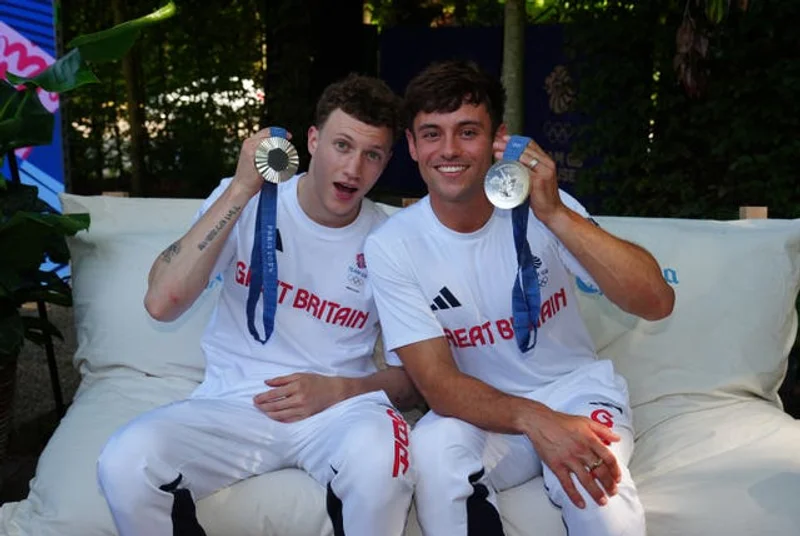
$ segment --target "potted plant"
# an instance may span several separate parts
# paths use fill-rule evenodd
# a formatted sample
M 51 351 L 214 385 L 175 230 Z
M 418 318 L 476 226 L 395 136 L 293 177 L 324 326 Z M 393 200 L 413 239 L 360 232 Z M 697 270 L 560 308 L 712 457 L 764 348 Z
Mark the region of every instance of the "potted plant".
M 0 161 L 8 159 L 12 177 L 0 176 L 0 320 L 0 460 L 5 454 L 10 426 L 17 360 L 25 340 L 41 344 L 50 336 L 62 337 L 55 326 L 44 317 L 26 314 L 22 306 L 29 303 L 50 303 L 65 306 L 72 306 L 71 288 L 56 273 L 42 270 L 42 265 L 47 259 L 57 264 L 65 264 L 70 260 L 65 238 L 89 227 L 89 214 L 60 215 L 38 198 L 37 188 L 20 184 L 14 150 L 24 147 L 49 144 L 52 138 L 54 118 L 39 101 L 37 89 L 60 94 L 99 80 L 90 69 L 90 64 L 120 59 L 135 42 L 143 28 L 160 22 L 174 15 L 177 9 L 172 1 L 148 15 L 96 33 L 79 36 L 68 44 L 70 51 L 34 77 L 27 78 L 7 73 L 7 80 L 0 80 Z

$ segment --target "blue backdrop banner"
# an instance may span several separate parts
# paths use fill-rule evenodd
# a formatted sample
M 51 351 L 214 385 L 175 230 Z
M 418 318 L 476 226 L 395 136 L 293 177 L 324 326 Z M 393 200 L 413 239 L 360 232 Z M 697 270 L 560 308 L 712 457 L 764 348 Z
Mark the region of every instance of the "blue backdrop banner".
M 0 78 L 6 79 L 7 72 L 30 77 L 36 75 L 54 62 L 57 54 L 53 3 L 49 0 L 0 0 Z M 64 163 L 58 95 L 39 90 L 38 96 L 45 108 L 55 115 L 55 126 L 51 145 L 25 148 L 16 151 L 22 183 L 38 186 L 40 198 L 57 210 L 61 210 L 58 194 L 64 191 Z M 10 177 L 9 164 L 5 161 L 3 171 L 5 176 Z

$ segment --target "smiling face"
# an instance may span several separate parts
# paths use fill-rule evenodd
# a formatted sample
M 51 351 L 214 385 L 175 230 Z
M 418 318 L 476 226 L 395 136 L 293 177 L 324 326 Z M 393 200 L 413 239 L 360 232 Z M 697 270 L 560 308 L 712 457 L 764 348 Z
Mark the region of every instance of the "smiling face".
M 406 134 L 411 156 L 418 164 L 420 172 L 428 188 L 432 205 L 474 203 L 485 199 L 483 185 L 484 177 L 493 160 L 492 144 L 494 136 L 491 119 L 484 104 L 475 105 L 466 102 L 453 112 L 419 112 L 414 119 L 411 131 L 407 130 Z
M 301 178 L 298 195 L 301 207 L 313 221 L 331 227 L 341 227 L 349 224 L 357 217 L 362 199 L 374 185 L 390 159 L 393 136 L 392 130 L 387 126 L 378 127 L 367 124 L 347 114 L 340 109 L 335 109 L 320 128 L 313 126 L 308 130 L 308 149 L 311 156 L 308 173 Z

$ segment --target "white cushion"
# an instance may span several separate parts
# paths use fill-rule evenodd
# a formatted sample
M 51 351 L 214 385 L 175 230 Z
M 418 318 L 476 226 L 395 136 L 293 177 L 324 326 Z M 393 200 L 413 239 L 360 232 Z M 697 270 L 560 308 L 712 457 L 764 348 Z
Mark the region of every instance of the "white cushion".
M 39 459 L 35 477 L 31 482 L 29 497 L 18 503 L 5 503 L 0 510 L 0 534 L 15 536 L 108 536 L 116 534 L 109 510 L 97 484 L 96 461 L 107 440 L 116 429 L 140 413 L 188 395 L 197 384 L 193 381 L 173 377 L 169 378 L 147 377 L 131 370 L 129 374 L 113 377 L 85 376 L 72 404 Z
M 212 290 L 204 292 L 190 310 L 174 322 L 162 323 L 152 320 L 143 307 L 149 269 L 159 253 L 187 231 L 202 201 L 187 199 L 146 199 L 60 194 L 64 213 L 91 213 L 90 229 L 68 240 L 71 256 L 72 282 L 74 293 L 74 314 L 78 346 L 74 360 L 82 373 L 90 371 L 96 374 L 119 374 L 122 367 L 157 376 L 175 376 L 202 381 L 204 361 L 199 342 L 215 301 L 220 285 L 212 285 Z
M 649 322 L 624 313 L 597 293 L 578 292 L 581 308 L 600 355 L 612 359 L 617 370 L 628 380 L 637 434 L 642 434 L 659 423 L 683 413 L 721 406 L 756 397 L 780 406 L 777 392 L 785 373 L 788 353 L 797 333 L 797 315 L 794 308 L 800 282 L 800 220 L 754 220 L 723 222 L 688 220 L 602 217 L 598 219 L 603 228 L 643 246 L 657 258 L 676 294 L 674 313 L 663 321 Z
M 692 536 L 723 535 L 766 535 L 783 536 L 797 533 L 800 526 L 800 510 L 797 506 L 800 495 L 800 423 L 766 401 L 753 399 L 728 406 L 682 414 L 661 424 L 639 438 L 630 466 L 646 511 L 648 534 Z

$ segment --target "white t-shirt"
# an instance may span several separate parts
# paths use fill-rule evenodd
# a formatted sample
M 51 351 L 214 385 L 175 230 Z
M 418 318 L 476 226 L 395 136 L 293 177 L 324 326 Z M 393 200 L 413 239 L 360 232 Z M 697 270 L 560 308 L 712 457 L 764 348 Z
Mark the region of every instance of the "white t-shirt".
M 222 274 L 222 289 L 218 303 L 204 332 L 202 344 L 206 359 L 205 380 L 194 393 L 195 397 L 236 397 L 249 398 L 268 389 L 264 381 L 273 377 L 298 372 L 311 372 L 332 376 L 361 377 L 376 371 L 372 355 L 379 331 L 377 314 L 364 260 L 363 247 L 366 235 L 387 218 L 370 200 L 364 199 L 357 220 L 342 228 L 326 227 L 311 220 L 300 207 L 297 195 L 298 175 L 278 186 L 277 225 L 278 302 L 273 333 L 265 345 L 254 339 L 247 328 L 246 305 L 251 275 L 249 270 L 260 193 L 249 201 L 228 237 L 211 277 Z M 224 179 L 205 202 L 198 215 L 202 215 L 230 184 L 231 179 Z M 259 297 L 255 313 L 257 331 L 263 336 L 263 298 Z
M 575 275 L 594 285 L 593 279 L 555 236 L 530 211 L 527 237 L 538 266 L 541 300 L 537 345 L 524 354 L 519 350 L 514 336 L 512 318 L 512 293 L 517 267 L 510 210 L 496 209 L 483 228 L 471 233 L 458 233 L 444 226 L 436 217 L 427 196 L 415 204 L 398 212 L 367 238 L 365 249 L 387 351 L 419 341 L 445 336 L 460 370 L 505 392 L 518 395 L 529 393 L 596 359 L 593 343 L 580 315 L 574 288 Z M 562 200 L 569 207 L 588 218 L 585 209 L 573 198 L 561 191 Z

